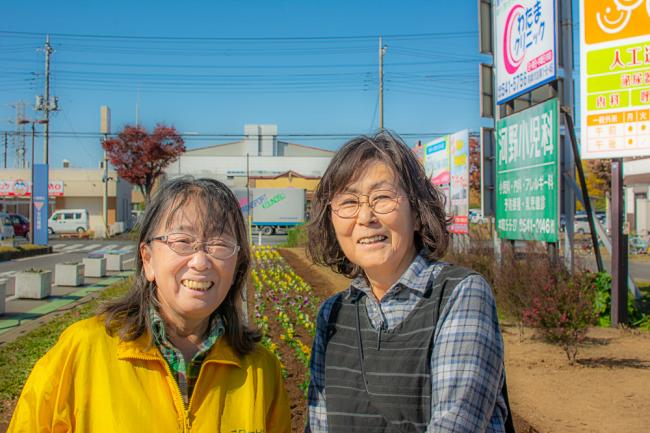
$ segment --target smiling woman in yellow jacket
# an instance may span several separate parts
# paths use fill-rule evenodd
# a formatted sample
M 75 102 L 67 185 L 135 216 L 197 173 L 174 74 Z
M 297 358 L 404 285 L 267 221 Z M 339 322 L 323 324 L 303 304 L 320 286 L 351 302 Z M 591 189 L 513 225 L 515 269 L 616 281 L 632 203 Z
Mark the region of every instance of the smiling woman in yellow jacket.
M 141 229 L 134 284 L 125 297 L 103 305 L 97 317 L 76 323 L 64 331 L 56 345 L 36 364 L 22 392 L 9 427 L 9 432 L 125 432 L 154 431 L 159 432 L 286 433 L 290 431 L 290 414 L 278 359 L 257 343 L 259 334 L 242 323 L 241 292 L 250 264 L 244 223 L 237 200 L 226 186 L 215 180 L 180 178 L 163 185 L 145 213 Z

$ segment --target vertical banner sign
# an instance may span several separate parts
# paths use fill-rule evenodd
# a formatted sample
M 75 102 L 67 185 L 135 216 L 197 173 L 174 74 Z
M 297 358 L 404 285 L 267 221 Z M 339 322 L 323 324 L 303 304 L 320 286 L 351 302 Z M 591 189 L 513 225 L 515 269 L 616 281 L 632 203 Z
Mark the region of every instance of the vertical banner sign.
M 450 206 L 449 183 L 450 185 L 449 150 L 449 136 L 445 135 L 426 144 L 425 147 L 425 170 L 427 175 L 431 180 L 432 184 L 436 185 L 443 193 L 446 199 L 445 208 L 449 211 Z
M 621 0 L 582 0 L 580 4 L 580 53 L 581 62 L 580 73 L 581 101 L 581 155 L 583 159 L 598 158 L 615 158 L 650 155 L 650 0 L 625 1 Z
M 495 54 L 497 103 L 501 104 L 552 80 L 556 77 L 556 67 L 555 6 L 556 0 L 494 0 L 495 34 Z
M 468 223 L 469 211 L 469 131 L 466 130 L 449 135 L 450 155 L 450 186 L 451 208 L 452 223 L 449 229 L 451 233 L 464 234 L 469 233 Z
M 559 192 L 559 132 L 558 123 L 559 103 L 556 98 L 497 121 L 497 180 L 496 215 L 497 233 L 500 238 L 515 240 L 536 240 L 548 242 L 558 242 Z
M 34 176 L 33 192 L 34 192 L 33 202 L 34 228 L 34 244 L 39 245 L 48 245 L 48 164 L 33 164 Z

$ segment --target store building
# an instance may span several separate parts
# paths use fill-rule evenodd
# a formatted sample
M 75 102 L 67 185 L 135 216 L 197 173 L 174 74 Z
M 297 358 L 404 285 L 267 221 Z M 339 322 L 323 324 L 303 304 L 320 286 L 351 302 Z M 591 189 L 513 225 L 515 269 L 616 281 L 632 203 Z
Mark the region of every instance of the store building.
M 62 168 L 49 170 L 49 216 L 54 210 L 65 209 L 87 209 L 89 213 L 89 221 L 90 229 L 99 237 L 104 236 L 103 200 L 104 192 L 103 169 Z M 31 186 L 31 169 L 0 169 L 0 205 L 4 211 L 19 213 L 28 217 Z M 116 171 L 110 170 L 108 174 L 108 225 L 111 233 L 121 232 L 131 227 L 131 195 L 132 185 L 126 181 L 118 177 Z
M 331 160 L 335 152 L 313 147 L 278 140 L 277 125 L 245 125 L 242 140 L 188 150 L 180 158 L 165 169 L 165 176 L 169 178 L 185 175 L 215 178 L 233 188 L 246 187 L 249 179 L 268 179 L 280 177 L 286 173 L 292 173 L 291 178 L 320 179 Z
M 650 235 L 650 157 L 624 161 L 623 168 L 625 191 L 625 199 L 626 217 L 630 227 L 631 232 L 639 235 L 646 236 Z

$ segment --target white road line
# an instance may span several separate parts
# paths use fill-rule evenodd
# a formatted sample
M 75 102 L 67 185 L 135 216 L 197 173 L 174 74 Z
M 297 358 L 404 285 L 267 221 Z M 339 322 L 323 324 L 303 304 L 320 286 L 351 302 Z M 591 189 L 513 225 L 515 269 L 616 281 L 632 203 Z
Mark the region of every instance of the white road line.
M 52 247 L 53 251 L 57 251 L 63 249 L 68 244 L 52 244 Z
M 81 244 L 71 244 L 61 250 L 63 252 L 73 252 L 81 249 L 85 245 Z
M 92 244 L 90 245 L 84 246 L 82 249 L 81 247 L 81 251 L 89 251 L 95 249 L 102 246 L 100 245 L 102 244 Z
M 123 247 L 118 251 L 129 252 L 134 249 L 134 245 L 128 245 Z
M 8 278 L 14 275 L 18 271 L 9 271 L 1 273 L 0 274 L 0 278 Z
M 112 250 L 118 247 L 120 245 L 118 244 L 110 244 L 101 248 L 101 250 Z

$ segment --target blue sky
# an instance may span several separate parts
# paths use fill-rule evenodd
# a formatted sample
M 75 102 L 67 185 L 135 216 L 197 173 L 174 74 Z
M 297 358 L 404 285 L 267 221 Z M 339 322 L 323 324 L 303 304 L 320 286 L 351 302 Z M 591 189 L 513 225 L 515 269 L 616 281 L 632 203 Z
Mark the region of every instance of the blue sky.
M 136 105 L 141 125 L 150 128 L 160 121 L 172 125 L 186 135 L 186 146 L 192 148 L 237 139 L 223 136 L 241 134 L 245 123 L 277 123 L 281 139 L 334 150 L 346 140 L 345 134 L 369 133 L 378 127 L 377 100 L 378 36 L 383 34 L 386 45 L 384 111 L 385 126 L 403 135 L 409 144 L 466 128 L 475 131 L 486 123 L 479 118 L 478 97 L 478 63 L 487 60 L 478 53 L 477 1 L 310 1 L 134 1 L 29 1 L 5 3 L 0 31 L 0 131 L 14 131 L 15 110 L 12 105 L 21 100 L 26 103 L 25 118 L 40 116 L 33 111 L 34 97 L 43 93 L 44 54 L 36 49 L 43 46 L 45 33 L 50 33 L 53 47 L 51 93 L 59 98 L 60 111 L 51 117 L 50 165 L 59 168 L 63 159 L 69 159 L 73 167 L 96 167 L 102 153 L 98 138 L 100 105 L 108 105 L 112 112 L 112 131 L 136 120 Z M 15 151 L 10 145 L 8 167 L 15 167 Z M 42 156 L 42 138 L 37 138 L 37 163 Z

